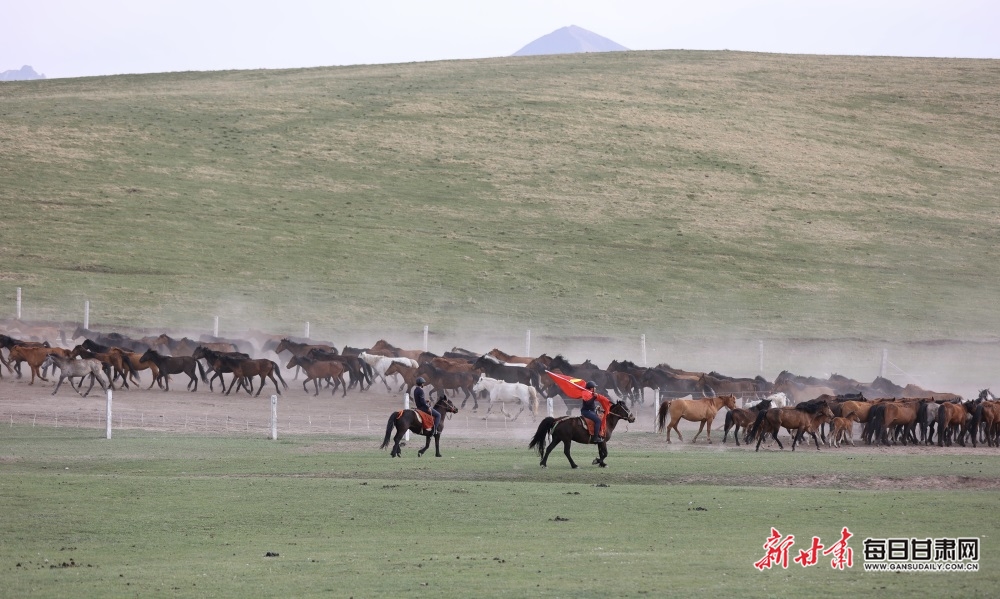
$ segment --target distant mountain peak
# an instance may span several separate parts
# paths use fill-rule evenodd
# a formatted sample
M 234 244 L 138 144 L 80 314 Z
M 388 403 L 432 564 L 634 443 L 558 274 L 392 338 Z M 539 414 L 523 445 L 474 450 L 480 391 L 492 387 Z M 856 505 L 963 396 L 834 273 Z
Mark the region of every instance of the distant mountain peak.
M 45 75 L 35 72 L 33 68 L 28 65 L 24 65 L 21 69 L 15 70 L 9 70 L 0 72 L 0 81 L 30 80 L 45 79 Z
M 594 52 L 627 51 L 627 48 L 609 39 L 577 26 L 571 25 L 556 30 L 529 43 L 513 54 L 513 56 L 521 56 Z

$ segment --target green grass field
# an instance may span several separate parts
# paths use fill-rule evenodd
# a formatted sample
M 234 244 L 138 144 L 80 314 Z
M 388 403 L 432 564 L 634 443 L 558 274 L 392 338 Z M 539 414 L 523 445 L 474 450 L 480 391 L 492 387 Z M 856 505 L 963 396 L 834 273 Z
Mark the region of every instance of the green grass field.
M 14 288 L 23 287 L 26 320 L 81 320 L 84 299 L 92 303 L 92 322 L 106 327 L 209 328 L 215 314 L 228 332 L 253 327 L 297 333 L 308 319 L 317 337 L 337 338 L 347 331 L 419 331 L 424 324 L 443 334 L 533 329 L 537 334 L 672 335 L 678 338 L 967 339 L 995 341 L 995 282 L 1000 276 L 997 144 L 1000 139 L 1000 68 L 996 61 L 770 55 L 726 52 L 655 51 L 291 70 L 160 74 L 4 83 L 0 88 L 0 291 L 5 313 L 13 314 Z
M 467 441 L 458 448 L 446 444 L 443 458 L 417 458 L 412 448 L 393 461 L 369 439 L 319 436 L 273 441 L 119 431 L 110 442 L 94 430 L 0 427 L 0 502 L 5 505 L 0 556 L 6 595 L 20 597 L 245 596 L 468 596 L 617 597 L 655 596 L 840 597 L 847 595 L 966 597 L 991 596 L 1000 570 L 995 486 L 1000 477 L 1000 464 L 987 456 L 816 451 L 754 453 L 697 447 L 667 452 L 648 435 L 633 433 L 612 451 L 608 470 L 585 465 L 574 472 L 558 453 L 543 470 L 530 450 Z M 982 541 L 979 573 L 863 573 L 863 538 L 978 536 Z M 764 556 L 763 545 L 772 526 L 796 539 L 792 557 L 815 536 L 832 545 L 845 525 L 853 534 L 854 568 L 836 572 L 827 563 L 758 572 L 752 564 Z M 960 492 L 927 483 L 955 478 L 982 486 Z M 577 459 L 589 452 L 576 446 Z

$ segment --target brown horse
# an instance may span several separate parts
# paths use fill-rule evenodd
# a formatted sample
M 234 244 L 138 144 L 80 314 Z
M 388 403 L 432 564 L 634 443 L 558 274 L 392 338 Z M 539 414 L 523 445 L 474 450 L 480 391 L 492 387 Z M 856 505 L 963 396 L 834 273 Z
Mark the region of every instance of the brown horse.
M 415 384 L 417 367 L 413 366 L 408 366 L 400 362 L 392 362 L 385 370 L 384 374 L 386 377 L 397 374 L 404 380 L 403 386 L 408 390 L 412 388 Z
M 394 443 L 390 455 L 394 457 L 401 457 L 401 440 L 407 431 L 426 436 L 426 442 L 424 447 L 417 452 L 419 458 L 428 450 L 432 436 L 435 443 L 435 457 L 442 457 L 439 445 L 441 431 L 444 427 L 444 415 L 449 413 L 454 414 L 459 411 L 444 393 L 440 393 L 437 401 L 433 409 L 437 410 L 442 416 L 438 431 L 433 431 L 433 426 L 425 430 L 422 419 L 415 409 L 406 409 L 393 412 L 389 417 L 387 424 L 386 434 L 379 449 L 385 449 L 388 445 L 393 429 L 397 432 L 393 438 Z
M 319 395 L 319 381 L 324 380 L 333 382 L 332 394 L 335 394 L 336 388 L 343 387 L 342 397 L 346 396 L 347 384 L 343 377 L 346 367 L 344 363 L 332 360 L 315 360 L 302 356 L 292 356 L 285 368 L 290 369 L 297 366 L 301 367 L 306 376 L 303 382 L 303 389 L 307 392 L 307 382 L 313 381 L 315 389 L 314 397 Z
M 530 357 L 525 357 L 508 354 L 494 347 L 488 354 L 498 359 L 504 363 L 530 364 L 535 358 Z
M 856 446 L 853 440 L 853 426 L 855 422 L 852 418 L 836 417 L 832 420 L 831 444 L 839 449 L 841 442 L 849 442 L 852 446 Z
M 723 407 L 733 410 L 736 406 L 736 397 L 730 395 L 694 399 L 680 399 L 663 401 L 658 411 L 658 431 L 663 432 L 668 413 L 670 417 L 670 425 L 666 426 L 667 442 L 672 444 L 670 430 L 676 431 L 680 441 L 684 442 L 682 436 L 677 426 L 678 422 L 682 419 L 694 422 L 700 422 L 700 427 L 692 440 L 693 444 L 707 424 L 707 433 L 708 443 L 712 443 L 710 435 L 711 424 L 719 410 Z
M 36 376 L 43 381 L 49 381 L 41 373 L 42 364 L 49 355 L 58 355 L 64 357 L 69 357 L 69 350 L 56 347 L 48 347 L 21 345 L 16 345 L 11 349 L 8 357 L 9 361 L 14 364 L 14 370 L 20 373 L 20 363 L 25 362 L 29 365 L 31 372 L 31 380 L 29 384 L 33 384 Z
M 773 408 L 760 413 L 749 433 L 751 438 L 757 438 L 756 452 L 767 434 L 771 434 L 782 450 L 783 446 L 777 436 L 777 432 L 783 427 L 793 436 L 792 451 L 799 440 L 808 432 L 813 438 L 818 451 L 819 443 L 816 433 L 824 422 L 830 421 L 835 417 L 827 402 L 817 402 L 815 403 L 804 403 L 793 407 Z
M 397 347 L 384 340 L 380 339 L 366 353 L 391 357 L 406 357 L 415 360 L 419 362 L 424 350 L 405 350 Z
M 260 377 L 258 392 L 254 396 L 259 396 L 266 384 L 266 380 L 270 379 L 274 384 L 277 394 L 281 396 L 281 390 L 278 385 L 279 379 L 284 388 L 288 389 L 287 383 L 283 380 L 278 365 L 273 361 L 266 359 L 249 359 L 229 358 L 224 355 L 220 354 L 219 361 L 231 370 L 234 376 L 225 394 L 229 395 L 235 384 L 239 383 L 237 390 L 246 386 L 249 394 L 252 389 L 248 385 L 253 377 Z
M 891 400 L 878 403 L 872 407 L 865 431 L 868 440 L 873 441 L 876 445 L 889 443 L 888 430 L 895 430 L 893 442 L 895 442 L 899 432 L 903 432 L 901 441 L 904 445 L 911 440 L 914 444 L 918 443 L 915 433 L 919 404 L 919 400 L 907 399 L 902 400 Z
M 960 445 L 965 446 L 965 429 L 966 421 L 971 418 L 970 412 L 960 403 L 948 401 L 940 404 L 937 416 L 938 447 L 951 446 L 953 437 Z M 975 430 L 974 435 L 979 433 Z
M 543 419 L 529 445 L 529 449 L 537 449 L 541 457 L 540 466 L 546 467 L 549 455 L 559 443 L 564 443 L 564 452 L 573 469 L 578 467 L 571 455 L 570 450 L 571 442 L 590 444 L 591 435 L 584 418 L 580 416 L 575 417 L 565 416 L 560 418 L 548 417 Z M 608 456 L 607 443 L 619 421 L 635 422 L 635 416 L 628 408 L 624 401 L 618 401 L 612 405 L 607 417 L 605 441 L 598 444 L 598 456 L 592 463 L 606 468 L 605 458 Z M 551 435 L 552 440 L 546 448 L 545 444 L 546 438 Z
M 730 429 L 733 429 L 734 438 L 737 446 L 740 446 L 739 433 L 740 428 L 743 428 L 745 436 L 760 412 L 771 408 L 771 400 L 765 399 L 756 404 L 751 408 L 735 408 L 727 411 L 725 419 L 723 444 L 727 440 Z
M 481 374 L 472 370 L 456 371 L 451 372 L 440 369 L 430 362 L 420 364 L 415 373 L 425 378 L 430 386 L 439 391 L 451 390 L 464 392 L 466 401 L 474 395 L 472 389 Z

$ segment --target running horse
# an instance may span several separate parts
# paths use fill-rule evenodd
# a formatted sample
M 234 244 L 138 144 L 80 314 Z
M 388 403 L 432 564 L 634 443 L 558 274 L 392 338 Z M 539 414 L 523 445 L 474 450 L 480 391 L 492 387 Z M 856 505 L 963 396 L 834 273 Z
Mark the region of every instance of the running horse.
M 423 419 L 416 409 L 405 409 L 394 412 L 389 416 L 385 437 L 379 449 L 383 449 L 387 447 L 394 428 L 396 433 L 393 439 L 394 444 L 390 453 L 391 457 L 401 457 L 401 440 L 407 431 L 426 436 L 426 442 L 424 447 L 418 451 L 418 457 L 422 456 L 429 447 L 432 436 L 434 440 L 436 457 L 442 457 L 439 446 L 440 434 L 444 427 L 444 416 L 449 413 L 453 414 L 458 413 L 458 410 L 442 391 L 434 407 L 442 416 L 439 431 L 433 432 L 433 420 L 431 416 L 430 429 L 425 430 Z
M 540 466 L 546 468 L 549 455 L 559 443 L 564 443 L 564 452 L 573 470 L 578 467 L 570 453 L 571 442 L 589 444 L 591 434 L 583 417 L 579 416 L 575 417 L 565 416 L 559 418 L 549 417 L 543 419 L 529 445 L 529 449 L 537 449 L 541 457 Z M 629 409 L 624 401 L 620 400 L 612 405 L 607 417 L 605 441 L 598 444 L 598 457 L 592 462 L 602 468 L 607 466 L 604 459 L 608 456 L 607 443 L 619 421 L 624 420 L 630 423 L 635 422 L 635 416 Z M 552 439 L 546 448 L 545 441 L 550 434 Z

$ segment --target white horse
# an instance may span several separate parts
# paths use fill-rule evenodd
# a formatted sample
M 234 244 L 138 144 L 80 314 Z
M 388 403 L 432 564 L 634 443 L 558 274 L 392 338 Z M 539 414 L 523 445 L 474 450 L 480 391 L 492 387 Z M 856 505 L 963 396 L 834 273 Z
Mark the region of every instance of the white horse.
M 415 368 L 419 367 L 419 364 L 413 359 L 402 357 L 389 357 L 361 352 L 358 357 L 371 366 L 376 377 L 381 378 L 387 389 L 390 393 L 392 390 L 387 381 L 385 372 L 393 362 L 399 363 L 405 366 Z
M 787 407 L 790 403 L 787 395 L 783 392 L 779 392 L 763 398 L 770 401 L 773 408 L 783 407 Z M 743 407 L 746 408 L 752 408 L 764 400 L 760 399 L 754 399 L 756 400 L 745 401 Z
M 500 402 L 500 411 L 506 417 L 510 417 L 504 407 L 504 401 L 516 401 L 521 407 L 519 411 L 511 420 L 515 420 L 527 406 L 534 417 L 537 417 L 539 406 L 539 394 L 535 388 L 521 383 L 510 383 L 488 377 L 483 373 L 473 387 L 473 393 L 477 395 L 485 391 L 489 393 L 489 407 L 486 414 L 487 417 L 493 408 L 494 402 Z
M 80 390 L 87 376 L 91 376 L 91 383 L 86 393 L 80 394 L 85 398 L 93 388 L 95 380 L 101 385 L 102 389 L 106 391 L 108 386 L 103 377 L 103 364 L 95 359 L 78 359 L 66 358 L 51 353 L 43 362 L 43 366 L 54 365 L 60 369 L 60 375 L 52 395 L 56 394 L 64 380 L 70 379 L 71 388 L 73 384 L 72 378 L 81 377 Z M 81 392 L 78 388 L 74 387 L 78 394 Z

